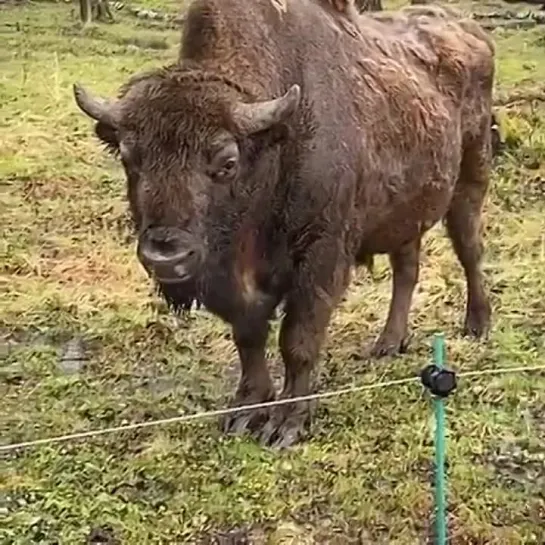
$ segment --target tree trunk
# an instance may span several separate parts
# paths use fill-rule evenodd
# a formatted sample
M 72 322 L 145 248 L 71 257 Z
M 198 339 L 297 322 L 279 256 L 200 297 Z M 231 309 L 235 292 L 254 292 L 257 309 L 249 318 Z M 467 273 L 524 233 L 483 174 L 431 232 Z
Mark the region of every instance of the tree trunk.
M 85 24 L 89 24 L 92 20 L 92 5 L 91 0 L 79 0 L 80 10 L 80 15 L 81 21 Z
M 79 0 L 80 8 L 80 17 L 83 23 L 86 24 L 91 23 L 93 19 L 99 21 L 108 21 L 112 22 L 114 21 L 108 0 Z
M 96 19 L 100 21 L 104 21 L 106 20 L 113 21 L 113 16 L 111 12 L 108 0 L 97 0 L 96 13 Z
M 356 7 L 360 13 L 366 11 L 383 11 L 382 4 L 382 0 L 355 0 Z

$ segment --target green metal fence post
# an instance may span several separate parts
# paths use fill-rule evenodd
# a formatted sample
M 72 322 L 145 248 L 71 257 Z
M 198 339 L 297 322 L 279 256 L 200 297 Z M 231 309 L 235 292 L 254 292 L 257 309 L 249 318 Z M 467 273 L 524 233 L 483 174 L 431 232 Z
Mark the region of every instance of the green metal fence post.
M 444 368 L 445 342 L 444 334 L 436 333 L 433 340 L 433 355 L 434 363 L 426 367 L 421 374 L 422 383 L 434 395 L 435 433 L 435 525 L 436 545 L 447 545 L 447 539 L 446 479 L 445 472 L 445 454 L 446 450 L 445 441 L 445 398 L 456 388 L 456 378 L 455 373 Z
M 435 517 L 437 545 L 446 545 L 447 535 L 447 524 L 445 478 L 445 406 L 443 397 L 435 396 L 434 401 L 435 421 L 436 419 L 435 432 L 435 496 L 436 510 Z M 443 334 L 436 334 L 434 337 L 433 349 L 434 355 L 434 363 L 439 370 L 443 370 L 444 362 L 445 343 Z

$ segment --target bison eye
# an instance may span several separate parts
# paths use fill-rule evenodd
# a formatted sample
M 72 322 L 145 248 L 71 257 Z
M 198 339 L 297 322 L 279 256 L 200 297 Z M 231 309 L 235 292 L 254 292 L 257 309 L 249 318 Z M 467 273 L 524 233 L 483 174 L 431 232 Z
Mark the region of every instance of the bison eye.
M 221 183 L 221 182 L 228 181 L 233 178 L 236 174 L 238 166 L 238 162 L 236 158 L 229 158 L 223 162 L 221 166 L 213 175 L 214 180 Z
M 212 149 L 209 161 L 208 168 L 209 175 L 214 182 L 221 183 L 229 183 L 237 175 L 239 168 L 240 151 L 238 145 L 235 141 L 225 141 L 220 139 Z

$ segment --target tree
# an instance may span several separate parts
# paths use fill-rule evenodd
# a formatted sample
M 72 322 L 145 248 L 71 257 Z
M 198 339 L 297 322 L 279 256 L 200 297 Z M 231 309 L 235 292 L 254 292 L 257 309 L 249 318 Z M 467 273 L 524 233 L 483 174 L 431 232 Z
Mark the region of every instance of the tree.
M 382 0 L 355 0 L 356 7 L 360 13 L 366 11 L 382 11 L 383 9 L 382 4 Z
M 109 6 L 108 0 L 79 0 L 80 10 L 80 17 L 83 23 L 86 24 L 90 23 L 93 19 L 99 21 L 109 20 L 111 23 L 114 19 Z

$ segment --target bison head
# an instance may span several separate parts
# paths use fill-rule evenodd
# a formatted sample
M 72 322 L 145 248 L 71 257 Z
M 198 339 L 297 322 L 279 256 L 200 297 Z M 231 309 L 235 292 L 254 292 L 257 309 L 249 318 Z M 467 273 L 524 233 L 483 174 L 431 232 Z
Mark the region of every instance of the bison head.
M 95 131 L 98 137 L 120 157 L 126 174 L 129 204 L 138 233 L 137 255 L 147 272 L 156 280 L 163 291 L 174 299 L 194 299 L 190 286 L 197 286 L 200 273 L 205 266 L 211 243 L 207 226 L 211 208 L 218 210 L 232 207 L 250 177 L 258 175 L 265 177 L 259 162 L 271 161 L 267 145 L 276 140 L 267 136 L 275 133 L 297 109 L 300 99 L 300 87 L 294 84 L 282 97 L 247 103 L 243 90 L 221 78 L 197 78 L 181 70 L 171 69 L 148 74 L 134 79 L 125 86 L 117 100 L 107 100 L 96 97 L 79 85 L 74 85 L 75 100 L 82 111 L 96 121 Z

